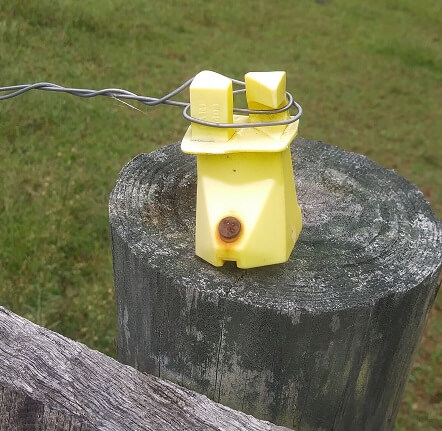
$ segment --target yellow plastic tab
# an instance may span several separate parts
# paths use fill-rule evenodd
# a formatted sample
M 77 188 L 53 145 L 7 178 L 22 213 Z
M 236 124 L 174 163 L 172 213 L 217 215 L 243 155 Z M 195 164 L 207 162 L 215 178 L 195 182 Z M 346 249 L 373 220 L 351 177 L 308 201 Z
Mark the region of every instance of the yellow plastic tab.
M 197 170 L 196 241 L 195 247 L 197 255 L 216 266 L 221 266 L 226 261 L 235 261 L 238 267 L 247 268 L 287 262 L 302 227 L 301 211 L 297 202 L 290 148 L 290 144 L 297 134 L 298 121 L 289 125 L 252 128 L 233 128 L 229 139 L 220 133 L 225 130 L 192 124 L 183 139 L 181 147 L 184 152 L 197 154 Z M 285 72 L 254 72 L 246 75 L 246 91 L 249 108 L 267 110 L 285 105 Z M 202 91 L 193 95 L 191 87 L 191 115 L 201 118 L 197 104 L 211 105 L 221 94 L 222 80 L 208 79 L 213 72 L 202 72 L 205 80 L 198 80 L 195 87 Z M 248 116 L 233 116 L 235 123 L 247 122 L 272 121 L 289 118 L 289 113 L 274 114 L 252 114 Z M 240 231 L 232 237 L 223 236 L 222 221 L 228 219 L 240 226 Z M 223 119 L 215 120 L 213 115 L 209 118 L 205 110 L 205 119 L 216 122 L 229 122 Z M 222 105 L 227 112 L 229 107 L 227 103 Z
M 233 94 L 232 81 L 228 78 L 215 72 L 209 71 L 202 71 L 195 76 L 190 87 L 191 116 L 206 121 L 218 123 L 233 123 Z M 192 125 L 192 140 L 220 142 L 228 141 L 232 136 L 235 130 L 217 128 L 194 124 Z
M 248 105 L 251 102 L 256 102 L 274 109 L 278 108 L 285 101 L 286 83 L 286 73 L 282 71 L 275 71 L 273 72 L 250 72 L 245 75 L 246 93 Z
M 245 75 L 247 101 L 249 109 L 256 110 L 268 110 L 283 108 L 287 103 L 286 96 L 286 72 L 251 72 Z M 277 114 L 250 114 L 249 118 L 251 122 L 265 122 L 285 120 L 290 117 L 289 111 L 285 111 Z M 257 129 L 275 139 L 279 139 L 286 129 L 287 125 L 278 125 L 280 126 L 262 127 Z

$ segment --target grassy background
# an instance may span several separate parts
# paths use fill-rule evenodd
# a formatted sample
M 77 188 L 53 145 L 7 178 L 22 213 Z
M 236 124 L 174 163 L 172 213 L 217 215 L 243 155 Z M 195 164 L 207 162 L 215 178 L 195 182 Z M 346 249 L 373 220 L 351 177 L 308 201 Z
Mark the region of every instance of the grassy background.
M 240 79 L 249 70 L 287 70 L 288 86 L 306 110 L 301 122 L 301 136 L 327 141 L 351 151 L 359 152 L 394 170 L 420 186 L 440 218 L 442 211 L 441 139 L 442 131 L 442 51 L 441 46 L 442 8 L 440 0 L 376 0 L 362 3 L 351 0 L 250 1 L 234 2 L 118 0 L 18 0 L 0 2 L 0 85 L 45 81 L 86 88 L 121 87 L 145 95 L 159 96 L 205 68 Z M 67 95 L 35 92 L 0 104 L 0 303 L 32 320 L 113 356 L 116 327 L 107 218 L 107 198 L 123 164 L 137 154 L 180 139 L 187 125 L 176 107 L 144 108 L 144 115 L 109 98 L 84 100 Z M 395 430 L 436 430 L 442 427 L 441 370 L 442 366 L 441 315 L 442 302 L 439 296 L 415 363 Z

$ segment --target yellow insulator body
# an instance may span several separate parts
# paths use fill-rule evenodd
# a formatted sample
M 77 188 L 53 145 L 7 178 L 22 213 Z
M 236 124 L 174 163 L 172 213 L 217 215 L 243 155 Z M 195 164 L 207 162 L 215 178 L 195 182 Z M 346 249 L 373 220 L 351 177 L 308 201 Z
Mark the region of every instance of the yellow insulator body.
M 195 248 L 196 255 L 216 266 L 222 266 L 225 261 L 235 261 L 239 268 L 249 268 L 285 262 L 289 258 L 302 227 L 302 216 L 297 200 L 290 150 L 290 144 L 298 132 L 298 121 L 290 125 L 240 129 L 221 129 L 193 124 L 188 129 L 182 141 L 181 147 L 184 152 L 197 155 L 197 191 Z M 196 76 L 191 87 L 191 108 L 192 116 L 214 122 L 214 118 L 227 118 L 234 105 L 230 103 L 231 85 L 227 77 L 206 71 Z M 246 89 L 249 109 L 273 109 L 285 104 L 285 72 L 266 72 L 262 73 L 250 73 L 246 75 Z M 219 224 L 227 217 L 233 217 L 241 228 L 233 238 L 226 239 Z M 260 114 L 251 114 L 252 119 L 247 116 L 233 115 L 233 123 L 264 121 L 259 118 Z M 264 115 L 275 120 L 288 117 L 286 113 Z M 216 99 L 215 107 L 210 101 Z M 204 86 L 210 87 L 204 92 Z

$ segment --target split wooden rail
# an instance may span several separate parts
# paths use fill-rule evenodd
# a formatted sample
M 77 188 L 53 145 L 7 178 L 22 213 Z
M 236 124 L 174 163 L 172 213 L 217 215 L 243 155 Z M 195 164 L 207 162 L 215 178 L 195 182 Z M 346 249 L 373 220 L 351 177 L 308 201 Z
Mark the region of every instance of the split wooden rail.
M 38 326 L 0 306 L 0 431 L 181 431 L 185 430 L 208 431 L 282 431 L 286 429 L 254 418 L 218 404 L 201 395 L 150 375 L 144 374 L 105 355 L 64 337 L 59 334 Z

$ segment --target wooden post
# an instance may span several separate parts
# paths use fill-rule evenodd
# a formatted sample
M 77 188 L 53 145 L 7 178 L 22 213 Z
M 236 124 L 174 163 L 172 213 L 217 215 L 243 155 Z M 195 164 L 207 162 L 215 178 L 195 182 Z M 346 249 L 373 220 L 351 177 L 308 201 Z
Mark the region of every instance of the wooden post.
M 0 431 L 29 431 L 33 430 L 74 431 L 266 431 L 287 431 L 289 430 L 260 420 L 217 404 L 203 396 L 169 382 L 141 373 L 81 344 L 68 339 L 56 333 L 36 325 L 0 306 Z
M 286 264 L 243 270 L 232 265 L 216 268 L 194 256 L 194 230 L 196 179 L 195 159 L 181 153 L 178 143 L 137 157 L 123 168 L 110 199 L 110 220 L 119 328 L 118 348 L 120 361 L 193 389 L 223 404 L 297 430 L 392 430 L 415 350 L 437 290 L 442 258 L 442 229 L 420 191 L 393 171 L 387 170 L 363 156 L 318 142 L 297 138 L 291 146 L 299 202 L 303 212 L 304 227 L 290 259 Z

